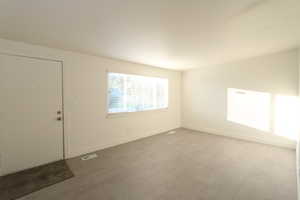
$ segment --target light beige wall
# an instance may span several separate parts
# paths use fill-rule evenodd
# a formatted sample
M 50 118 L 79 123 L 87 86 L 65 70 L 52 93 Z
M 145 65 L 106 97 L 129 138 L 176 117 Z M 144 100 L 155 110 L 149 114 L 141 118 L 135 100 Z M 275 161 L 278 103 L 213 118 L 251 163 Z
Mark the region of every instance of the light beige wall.
M 235 123 L 227 121 L 227 88 L 233 88 L 256 91 L 269 93 L 273 95 L 298 95 L 298 50 L 288 51 L 254 58 L 238 62 L 192 70 L 187 71 L 183 73 L 182 100 L 182 126 L 188 128 L 223 135 L 261 142 L 295 148 L 295 142 L 276 136 L 272 133 L 266 133 L 253 128 L 248 127 Z
M 65 118 L 65 136 L 66 156 L 71 157 L 123 143 L 173 129 L 181 126 L 180 109 L 180 102 L 181 72 L 168 70 L 142 65 L 94 56 L 90 56 L 77 53 L 48 48 L 0 39 L 0 52 L 36 57 L 54 59 L 63 61 L 64 73 L 64 96 Z M 165 77 L 169 79 L 169 108 L 164 110 L 148 111 L 128 114 L 109 118 L 106 114 L 106 94 L 107 88 L 106 71 L 132 73 L 153 76 Z

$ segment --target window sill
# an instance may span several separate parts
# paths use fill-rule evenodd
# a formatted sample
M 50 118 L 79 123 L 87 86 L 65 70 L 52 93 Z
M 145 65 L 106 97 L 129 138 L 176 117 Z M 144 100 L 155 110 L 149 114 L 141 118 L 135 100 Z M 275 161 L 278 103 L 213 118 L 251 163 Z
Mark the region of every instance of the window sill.
M 157 115 L 157 112 L 164 112 L 168 111 L 168 106 L 167 108 L 157 109 L 141 111 L 129 112 L 112 113 L 108 113 L 106 114 L 106 118 L 119 118 L 131 116 L 138 116 L 142 115 L 156 113 Z

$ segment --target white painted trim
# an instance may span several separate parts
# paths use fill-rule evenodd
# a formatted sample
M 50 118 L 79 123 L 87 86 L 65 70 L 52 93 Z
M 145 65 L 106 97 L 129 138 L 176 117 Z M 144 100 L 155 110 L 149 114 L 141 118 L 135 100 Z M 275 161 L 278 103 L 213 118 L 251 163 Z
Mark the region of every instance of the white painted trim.
M 292 149 L 296 149 L 296 141 L 289 140 L 283 141 L 279 141 L 277 140 L 273 137 L 256 137 L 258 136 L 242 133 L 234 132 L 220 131 L 215 129 L 207 128 L 197 128 L 185 126 L 182 127 L 188 129 L 211 134 L 218 135 L 242 140 L 254 142 L 271 145 L 279 147 L 282 147 Z
M 299 155 L 300 151 L 299 153 L 300 144 L 298 139 L 297 143 L 296 154 L 296 167 L 297 183 L 297 196 L 298 198 L 296 199 L 300 200 L 300 176 L 299 178 L 300 174 L 299 171 L 300 173 L 299 163 L 300 165 L 299 161 L 300 163 Z
M 300 153 L 300 140 L 299 142 L 300 138 L 300 134 L 299 132 L 298 136 L 296 152 L 296 168 L 297 172 L 296 170 L 297 180 L 297 194 L 298 198 L 296 199 L 300 200 L 300 157 L 299 159 Z M 300 97 L 300 47 L 298 50 L 298 82 L 299 80 L 298 89 L 298 94 Z
M 104 146 L 102 146 L 86 147 L 79 149 L 76 150 L 78 151 L 71 152 L 73 153 L 69 155 L 68 159 L 73 158 L 84 155 L 92 153 L 105 149 L 112 147 L 118 146 L 124 144 L 135 141 L 150 137 L 156 135 L 166 133 L 170 131 L 176 130 L 181 128 L 182 127 L 178 127 L 176 128 L 172 128 L 162 129 L 158 131 L 153 132 L 149 132 L 148 134 L 141 137 L 137 137 L 133 139 L 129 140 L 125 140 L 116 144 L 111 144 Z

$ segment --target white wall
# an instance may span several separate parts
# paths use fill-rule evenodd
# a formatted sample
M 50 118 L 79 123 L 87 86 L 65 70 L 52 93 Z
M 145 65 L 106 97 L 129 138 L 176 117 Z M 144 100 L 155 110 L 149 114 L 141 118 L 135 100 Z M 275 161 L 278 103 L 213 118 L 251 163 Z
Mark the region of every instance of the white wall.
M 297 176 L 298 196 L 298 200 L 300 200 L 300 132 L 299 134 L 298 141 L 297 141 L 296 158 L 296 164 Z M 298 61 L 299 83 L 298 94 L 300 98 L 300 49 L 298 52 Z
M 272 132 L 268 133 L 236 123 L 227 121 L 227 88 L 233 88 L 263 92 L 269 93 L 273 95 L 287 95 L 298 96 L 298 50 L 293 50 L 284 52 L 250 59 L 242 61 L 215 66 L 211 66 L 200 69 L 190 70 L 183 73 L 182 84 L 182 125 L 187 128 L 223 135 L 287 147 L 295 148 L 295 142 L 275 135 Z
M 177 71 L 166 70 L 158 68 L 126 62 L 109 59 L 101 57 L 91 56 L 71 52 L 31 45 L 0 39 L 0 52 L 36 57 L 60 60 L 63 61 L 64 75 L 65 136 L 66 156 L 69 158 L 108 147 L 145 137 L 172 129 L 177 128 L 181 126 L 180 107 L 180 101 L 181 73 Z M 131 73 L 154 76 L 165 77 L 169 79 L 169 108 L 164 110 L 152 111 L 148 111 L 128 114 L 117 117 L 107 118 L 106 111 L 106 71 Z

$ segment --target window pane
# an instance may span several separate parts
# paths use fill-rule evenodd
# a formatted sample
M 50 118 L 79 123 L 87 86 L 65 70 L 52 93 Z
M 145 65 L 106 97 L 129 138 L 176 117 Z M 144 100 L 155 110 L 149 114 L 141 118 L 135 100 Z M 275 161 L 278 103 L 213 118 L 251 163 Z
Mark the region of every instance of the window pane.
M 132 112 L 157 109 L 164 108 L 168 107 L 168 80 L 163 78 L 149 77 L 134 75 L 115 73 L 108 73 L 108 109 L 109 113 L 128 112 Z
M 109 108 L 111 112 L 122 112 L 122 111 L 124 108 L 124 83 L 125 81 L 123 76 L 119 76 L 115 74 L 111 74 L 109 78 L 109 91 L 108 89 L 109 97 Z

